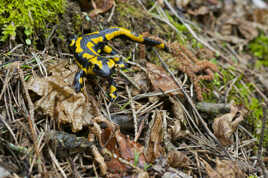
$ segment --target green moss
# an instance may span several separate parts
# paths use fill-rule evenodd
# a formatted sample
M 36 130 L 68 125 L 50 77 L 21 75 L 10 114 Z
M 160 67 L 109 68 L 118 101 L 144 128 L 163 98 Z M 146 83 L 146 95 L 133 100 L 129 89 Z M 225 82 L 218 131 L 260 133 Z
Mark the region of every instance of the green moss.
M 17 35 L 16 33 L 18 28 L 21 27 L 24 29 L 24 33 L 29 44 L 29 40 L 35 32 L 35 30 L 47 32 L 51 29 L 46 25 L 49 23 L 57 23 L 58 19 L 57 15 L 63 13 L 66 1 L 67 0 L 0 0 L 0 7 L 6 7 L 4 8 L 0 8 L 0 27 L 1 31 L 0 40 L 5 41 L 9 37 L 15 39 Z
M 224 86 L 226 88 L 230 87 L 230 81 L 236 80 L 231 89 L 228 96 L 228 101 L 234 100 L 237 105 L 241 105 L 243 106 L 249 111 L 245 117 L 244 122 L 245 122 L 249 123 L 247 125 L 251 126 L 253 135 L 259 140 L 260 136 L 260 132 L 262 125 L 263 109 L 262 104 L 263 100 L 256 98 L 255 93 L 256 93 L 255 89 L 251 83 L 246 83 L 243 79 L 243 75 L 239 75 L 237 79 L 235 75 L 234 76 L 235 70 L 233 67 L 229 67 L 231 68 L 225 69 L 220 68 L 220 74 L 215 74 L 213 82 L 203 82 L 205 81 L 201 82 L 206 85 L 206 87 L 212 91 L 214 90 L 216 91 Z M 213 94 L 213 92 L 205 92 L 204 97 L 206 102 L 218 102 L 218 100 Z M 265 134 L 264 141 L 264 146 L 267 147 L 268 145 L 268 129 L 265 130 L 267 130 Z M 268 127 L 268 123 L 267 122 L 266 127 Z
M 259 67 L 259 65 L 263 65 L 267 67 L 268 65 L 268 37 L 263 34 L 261 34 L 255 39 L 249 43 L 249 49 L 252 54 L 256 57 L 258 58 L 258 60 L 255 67 Z

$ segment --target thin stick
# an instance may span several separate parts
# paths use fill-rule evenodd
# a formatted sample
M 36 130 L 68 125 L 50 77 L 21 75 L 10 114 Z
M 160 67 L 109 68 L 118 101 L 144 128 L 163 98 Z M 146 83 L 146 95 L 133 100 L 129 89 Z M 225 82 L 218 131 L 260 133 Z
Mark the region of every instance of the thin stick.
M 138 130 L 137 117 L 134 104 L 133 101 L 133 97 L 132 99 L 131 93 L 127 85 L 126 86 L 126 90 L 128 94 L 129 99 L 132 111 L 132 115 L 134 120 L 135 136 L 135 138 L 136 138 L 138 134 Z
M 115 9 L 116 5 L 116 3 L 114 1 L 111 13 L 107 21 L 108 22 L 110 22 L 114 14 Z
M 140 88 L 131 78 L 126 75 L 123 71 L 119 70 L 119 73 L 125 77 L 133 86 L 139 90 L 140 90 Z
M 64 171 L 61 167 L 56 157 L 50 148 L 48 149 L 49 153 L 49 154 L 52 160 L 55 164 L 58 169 L 64 178 L 67 178 L 67 176 Z
M 267 117 L 267 107 L 263 107 L 263 113 L 262 124 L 262 128 L 259 142 L 258 149 L 258 153 L 257 158 L 258 162 L 261 167 L 264 177 L 265 178 L 267 178 L 268 176 L 266 173 L 265 166 L 261 157 L 262 155 L 263 146 L 264 134 L 266 125 Z
M 15 135 L 13 131 L 5 120 L 3 116 L 1 114 L 0 117 L 1 122 L 3 122 L 6 128 L 7 128 L 14 140 L 16 145 L 18 144 L 18 142 Z

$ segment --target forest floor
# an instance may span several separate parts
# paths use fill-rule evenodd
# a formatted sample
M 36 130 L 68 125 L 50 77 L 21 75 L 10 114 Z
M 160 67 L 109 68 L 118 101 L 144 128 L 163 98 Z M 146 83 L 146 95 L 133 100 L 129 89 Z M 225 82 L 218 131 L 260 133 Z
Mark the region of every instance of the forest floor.
M 214 177 L 219 178 L 252 177 L 268 177 L 268 123 L 267 119 L 268 95 L 268 3 L 260 4 L 256 1 L 242 0 L 196 0 L 192 1 L 174 0 L 143 1 L 137 0 L 101 0 L 88 2 L 87 0 L 73 1 L 69 0 L 58 24 L 47 24 L 52 27 L 48 35 L 36 35 L 32 45 L 26 44 L 23 34 L 15 39 L 11 38 L 0 44 L 0 177 L 137 177 L 141 178 L 150 177 Z M 106 29 L 113 26 L 125 28 L 142 35 L 165 43 L 169 48 L 169 52 L 123 39 L 118 39 L 107 42 L 123 60 L 131 66 L 127 69 L 121 70 L 117 69 L 113 76 L 118 89 L 118 98 L 111 103 L 108 98 L 109 87 L 106 79 L 99 77 L 90 77 L 84 82 L 85 86 L 84 90 L 78 93 L 74 92 L 73 80 L 78 67 L 74 62 L 74 57 L 68 49 L 68 38 L 72 35 L 80 35 Z

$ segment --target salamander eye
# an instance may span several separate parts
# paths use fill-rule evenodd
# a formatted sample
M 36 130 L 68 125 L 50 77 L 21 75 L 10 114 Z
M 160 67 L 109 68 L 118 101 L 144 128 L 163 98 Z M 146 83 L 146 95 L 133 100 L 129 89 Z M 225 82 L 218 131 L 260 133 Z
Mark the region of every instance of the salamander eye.
M 76 35 L 73 35 L 69 36 L 67 40 L 69 47 L 75 46 L 74 45 L 77 38 L 77 36 Z

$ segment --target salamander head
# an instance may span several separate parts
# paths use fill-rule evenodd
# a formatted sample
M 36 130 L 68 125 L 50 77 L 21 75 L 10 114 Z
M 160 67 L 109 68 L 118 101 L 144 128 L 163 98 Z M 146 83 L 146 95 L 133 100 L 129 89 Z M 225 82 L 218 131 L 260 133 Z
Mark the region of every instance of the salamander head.
M 75 44 L 77 37 L 76 35 L 72 35 L 68 38 L 67 43 L 68 41 L 68 46 L 71 52 L 74 52 L 75 46 Z

